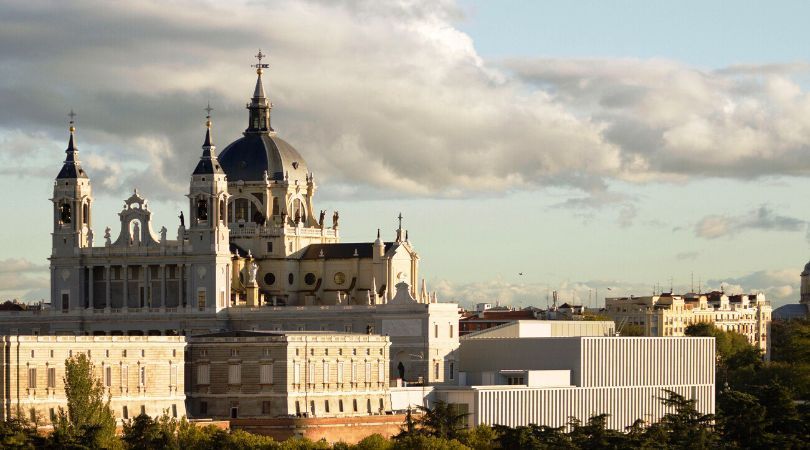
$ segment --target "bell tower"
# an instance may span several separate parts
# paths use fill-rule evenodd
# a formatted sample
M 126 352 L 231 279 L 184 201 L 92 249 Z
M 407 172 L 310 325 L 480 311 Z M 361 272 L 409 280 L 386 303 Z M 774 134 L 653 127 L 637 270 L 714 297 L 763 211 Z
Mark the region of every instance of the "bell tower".
M 71 110 L 70 114 L 69 139 L 65 160 L 62 167 L 55 180 L 52 200 L 53 206 L 53 239 L 52 252 L 53 256 L 72 256 L 76 253 L 74 249 L 92 246 L 92 216 L 91 212 L 92 200 L 92 191 L 89 177 L 81 166 L 79 159 L 79 153 L 75 143 L 75 113 Z
M 189 237 L 189 243 L 194 253 L 222 253 L 229 254 L 229 236 L 227 207 L 229 194 L 225 172 L 221 167 L 217 158 L 211 136 L 211 118 L 210 113 L 213 109 L 209 106 L 205 109 L 208 113 L 206 123 L 206 133 L 204 142 L 202 146 L 203 153 L 191 177 L 190 189 L 188 194 L 190 210 Z
M 230 263 L 231 265 L 227 207 L 229 196 L 226 175 L 217 158 L 211 136 L 211 108 L 209 104 L 206 108 L 207 114 L 205 139 L 202 147 L 203 153 L 191 177 L 189 193 L 189 215 L 190 221 L 187 233 L 188 245 L 188 253 L 194 256 L 195 262 L 190 264 L 190 288 L 193 304 L 200 310 L 219 310 L 228 306 L 230 283 Z

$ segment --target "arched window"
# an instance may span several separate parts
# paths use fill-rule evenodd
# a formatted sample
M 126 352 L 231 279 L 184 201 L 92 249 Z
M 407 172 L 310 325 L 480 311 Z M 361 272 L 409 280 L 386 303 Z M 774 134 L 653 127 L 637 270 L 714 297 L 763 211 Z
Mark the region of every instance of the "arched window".
M 89 204 L 85 203 L 84 202 L 82 209 L 82 223 L 84 224 L 88 224 L 89 222 Z
M 197 221 L 208 221 L 208 203 L 206 199 L 198 199 L 197 204 Z
M 226 203 L 224 199 L 220 199 L 219 210 L 219 221 L 224 223 L 226 220 L 227 215 L 226 212 Z
M 242 221 L 247 222 L 250 220 L 250 201 L 243 198 L 239 198 L 234 201 L 234 205 L 235 219 L 236 222 Z
M 292 201 L 290 211 L 291 209 L 291 217 L 297 224 L 300 220 L 302 222 L 306 222 L 307 218 L 306 217 L 306 210 L 303 202 L 297 198 Z
M 67 202 L 65 202 L 60 205 L 59 209 L 60 217 L 60 223 L 67 224 L 71 223 L 72 217 L 71 205 Z

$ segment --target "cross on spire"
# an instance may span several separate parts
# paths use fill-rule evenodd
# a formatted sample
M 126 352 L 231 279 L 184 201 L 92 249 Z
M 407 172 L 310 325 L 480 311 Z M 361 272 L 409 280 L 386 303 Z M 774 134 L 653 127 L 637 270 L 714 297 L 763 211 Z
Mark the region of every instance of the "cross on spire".
M 215 109 L 210 106 L 210 102 L 208 102 L 207 106 L 203 109 L 207 112 L 207 116 L 209 119 L 211 115 L 211 111 Z
M 77 114 L 74 112 L 72 108 L 68 114 L 70 118 L 70 123 L 69 130 L 72 134 L 75 131 L 74 120 Z
M 403 217 L 401 213 L 401 211 L 398 216 L 399 224 L 399 229 L 402 229 L 402 221 Z
M 255 56 L 256 59 L 257 57 L 258 63 L 251 66 L 256 68 L 259 69 L 269 68 L 269 64 L 261 62 L 263 58 L 267 57 L 267 55 L 262 53 L 261 49 L 259 49 L 259 51 Z

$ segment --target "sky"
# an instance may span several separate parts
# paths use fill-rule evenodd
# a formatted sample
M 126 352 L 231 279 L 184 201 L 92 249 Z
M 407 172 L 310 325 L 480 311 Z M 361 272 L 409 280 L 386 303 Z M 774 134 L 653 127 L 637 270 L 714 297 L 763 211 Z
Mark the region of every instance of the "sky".
M 378 227 L 391 240 L 399 212 L 420 255 L 421 273 L 442 301 L 545 306 L 550 291 L 558 290 L 564 300 L 596 305 L 607 295 L 646 295 L 656 290 L 724 289 L 729 292 L 765 292 L 774 305 L 798 301 L 799 272 L 810 257 L 810 222 L 805 193 L 810 191 L 810 31 L 803 22 L 810 12 L 807 2 L 639 1 L 395 1 L 101 2 L 0 1 L 0 183 L 8 210 L 0 226 L 0 298 L 39 299 L 47 294 L 52 184 L 64 158 L 69 109 L 77 111 L 77 146 L 93 185 L 95 235 L 115 225 L 123 200 L 136 188 L 149 200 L 155 228 L 175 229 L 203 138 L 206 102 L 213 106 L 214 140 L 220 150 L 241 135 L 255 78 L 252 56 L 261 48 L 270 58 L 264 86 L 274 105 L 273 127 L 304 156 L 319 186 L 314 208 L 340 211 L 342 241 L 373 241 Z

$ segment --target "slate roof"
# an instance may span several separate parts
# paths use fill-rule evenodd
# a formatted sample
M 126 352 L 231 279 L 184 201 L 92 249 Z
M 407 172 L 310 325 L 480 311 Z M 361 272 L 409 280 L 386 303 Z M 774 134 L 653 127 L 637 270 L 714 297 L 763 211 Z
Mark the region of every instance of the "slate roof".
M 306 163 L 297 150 L 288 143 L 274 134 L 266 133 L 255 134 L 250 133 L 236 140 L 226 147 L 219 155 L 218 159 L 230 182 L 241 181 L 262 181 L 266 170 L 270 180 L 283 181 L 288 174 L 291 179 L 304 179 L 308 173 Z
M 781 320 L 785 320 L 803 318 L 810 316 L 810 308 L 804 304 L 787 304 L 773 310 L 772 315 L 772 319 Z
M 364 258 L 373 258 L 373 243 L 366 242 L 362 243 L 346 243 L 324 244 L 312 244 L 307 247 L 299 259 L 320 259 L 321 250 L 323 253 L 323 258 L 330 259 L 353 258 L 357 257 Z M 385 253 L 396 244 L 391 242 L 385 242 Z M 355 249 L 357 252 L 357 256 L 355 256 Z

